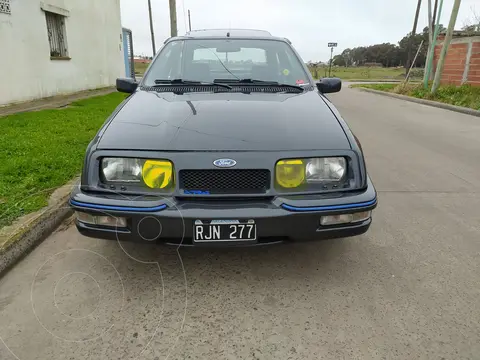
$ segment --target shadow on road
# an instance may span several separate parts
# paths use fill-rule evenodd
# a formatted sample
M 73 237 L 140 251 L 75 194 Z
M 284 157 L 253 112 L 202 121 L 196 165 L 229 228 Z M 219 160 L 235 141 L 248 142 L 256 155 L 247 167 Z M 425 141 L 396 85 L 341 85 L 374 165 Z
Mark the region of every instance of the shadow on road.
M 354 241 L 362 241 L 362 237 L 356 239 L 341 239 L 277 245 L 252 248 L 180 248 L 177 253 L 178 248 L 146 244 L 122 243 L 115 245 L 123 248 L 128 257 L 135 259 L 127 262 L 129 267 L 134 266 L 134 261 L 156 263 L 160 266 L 161 270 L 171 274 L 174 278 L 181 276 L 177 281 L 183 281 L 182 262 L 188 280 L 199 280 L 203 277 L 209 277 L 217 275 L 223 278 L 229 278 L 233 281 L 253 277 L 256 281 L 272 279 L 277 277 L 295 279 L 308 279 L 313 273 L 317 282 L 320 274 L 343 278 L 353 271 L 361 271 L 362 267 L 354 258 L 358 256 L 351 248 Z M 107 241 L 104 255 L 108 256 L 112 244 Z M 146 268 L 143 266 L 130 271 L 138 272 Z

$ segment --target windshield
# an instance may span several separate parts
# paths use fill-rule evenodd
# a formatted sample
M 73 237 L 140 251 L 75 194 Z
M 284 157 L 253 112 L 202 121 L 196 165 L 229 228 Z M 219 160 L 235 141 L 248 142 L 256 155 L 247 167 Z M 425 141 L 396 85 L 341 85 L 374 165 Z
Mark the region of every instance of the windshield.
M 156 80 L 167 80 L 180 79 L 192 81 L 211 82 L 234 82 L 242 79 L 249 79 L 293 85 L 307 85 L 309 81 L 301 61 L 288 44 L 282 41 L 274 40 L 246 39 L 189 39 L 172 41 L 166 44 L 146 75 L 144 84 L 148 86 L 154 85 Z

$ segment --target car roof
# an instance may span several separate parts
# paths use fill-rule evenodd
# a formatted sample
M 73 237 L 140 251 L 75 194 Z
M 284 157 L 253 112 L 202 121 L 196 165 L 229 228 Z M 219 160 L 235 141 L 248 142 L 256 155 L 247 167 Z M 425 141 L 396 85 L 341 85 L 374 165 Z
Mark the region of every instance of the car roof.
M 247 36 L 256 37 L 258 36 L 263 37 L 267 36 L 268 37 L 272 36 L 270 32 L 264 30 L 250 29 L 238 29 L 236 28 L 232 29 L 228 29 L 202 29 L 194 30 L 187 32 L 185 36 L 192 37 L 203 37 L 216 36 L 214 37 L 223 36 L 227 36 L 227 33 L 234 37 L 242 36 L 243 37 Z
M 276 40 L 285 41 L 291 44 L 290 40 L 286 38 L 276 37 L 269 32 L 265 30 L 252 29 L 224 28 L 226 29 L 203 29 L 193 30 L 188 32 L 183 36 L 178 36 L 169 38 L 163 43 L 166 43 L 172 40 L 185 39 L 207 39 L 211 38 L 220 39 L 232 38 L 241 39 L 253 39 Z

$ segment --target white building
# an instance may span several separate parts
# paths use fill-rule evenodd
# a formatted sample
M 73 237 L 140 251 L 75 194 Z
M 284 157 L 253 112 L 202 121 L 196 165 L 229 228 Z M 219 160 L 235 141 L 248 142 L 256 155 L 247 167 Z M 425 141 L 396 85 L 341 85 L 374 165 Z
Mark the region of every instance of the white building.
M 0 84 L 0 105 L 8 104 L 62 94 L 114 85 L 117 77 L 125 76 L 125 71 L 120 12 L 120 0 L 0 0 L 0 67 L 1 71 Z

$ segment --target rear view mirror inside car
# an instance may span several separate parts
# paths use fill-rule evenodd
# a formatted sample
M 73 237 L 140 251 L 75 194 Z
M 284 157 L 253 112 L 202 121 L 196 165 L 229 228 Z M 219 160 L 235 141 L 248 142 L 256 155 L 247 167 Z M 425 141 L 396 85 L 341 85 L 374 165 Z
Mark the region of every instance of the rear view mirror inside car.
M 233 45 L 226 44 L 219 47 L 217 47 L 216 50 L 217 53 L 227 53 L 240 52 L 241 50 L 241 48 Z

